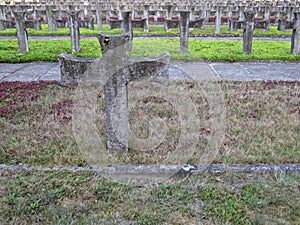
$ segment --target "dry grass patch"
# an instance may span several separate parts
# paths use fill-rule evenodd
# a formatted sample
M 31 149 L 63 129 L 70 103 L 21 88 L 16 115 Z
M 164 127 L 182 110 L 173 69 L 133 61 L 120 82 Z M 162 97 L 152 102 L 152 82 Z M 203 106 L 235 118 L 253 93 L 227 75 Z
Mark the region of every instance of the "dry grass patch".
M 219 87 L 224 98 L 221 107 L 226 116 L 224 121 L 211 120 L 212 116 L 212 105 L 203 89 L 209 84 L 204 82 L 198 85 L 188 82 L 173 83 L 175 90 L 179 90 L 187 94 L 195 107 L 197 123 L 193 124 L 191 132 L 183 133 L 181 123 L 182 119 L 177 106 L 167 99 L 155 97 L 155 91 L 143 98 L 136 95 L 135 103 L 130 109 L 129 120 L 132 131 L 142 141 L 130 140 L 129 154 L 119 157 L 116 162 L 137 164 L 178 163 L 175 158 L 168 157 L 173 154 L 182 155 L 188 159 L 184 162 L 195 163 L 202 162 L 201 157 L 207 153 L 208 145 L 217 129 L 215 124 L 222 123 L 225 128 L 222 140 L 216 155 L 212 155 L 208 162 L 221 163 L 299 163 L 300 157 L 300 125 L 300 89 L 299 82 L 214 82 L 211 86 L 215 85 Z M 74 101 L 74 91 L 77 86 L 63 87 L 54 82 L 35 82 L 29 83 L 13 82 L 1 82 L 0 87 L 0 122 L 2 126 L 0 152 L 1 163 L 10 164 L 55 165 L 87 165 L 88 163 L 77 147 L 72 130 L 72 112 Z M 105 129 L 104 96 L 100 91 L 98 102 L 96 120 L 99 134 L 105 142 Z M 144 93 L 148 87 L 138 86 L 130 86 L 130 93 Z M 151 135 L 162 137 L 161 142 L 155 142 L 146 143 Z M 196 146 L 196 149 L 191 156 L 188 148 Z M 150 134 L 151 129 L 157 131 L 157 134 Z M 174 91 L 175 101 L 177 96 Z M 149 144 L 150 148 L 146 148 Z

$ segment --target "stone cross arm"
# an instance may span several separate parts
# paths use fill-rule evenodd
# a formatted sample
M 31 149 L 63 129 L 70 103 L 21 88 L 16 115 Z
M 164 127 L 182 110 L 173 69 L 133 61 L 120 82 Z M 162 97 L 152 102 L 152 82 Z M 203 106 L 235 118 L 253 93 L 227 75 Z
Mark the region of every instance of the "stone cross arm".
M 129 58 L 127 66 L 128 70 L 128 81 L 132 81 L 143 80 L 147 79 L 150 81 L 156 81 L 163 84 L 167 85 L 169 76 L 168 69 L 168 64 L 170 56 L 170 54 L 169 53 L 165 53 L 158 56 L 154 57 Z

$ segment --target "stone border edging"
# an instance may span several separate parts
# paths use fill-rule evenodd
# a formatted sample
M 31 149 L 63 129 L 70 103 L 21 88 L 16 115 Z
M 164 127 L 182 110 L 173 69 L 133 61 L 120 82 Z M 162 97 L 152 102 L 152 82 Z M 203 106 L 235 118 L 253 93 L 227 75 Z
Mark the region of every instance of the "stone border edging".
M 82 171 L 92 171 L 96 172 L 100 174 L 121 175 L 128 174 L 134 175 L 135 174 L 151 174 L 168 173 L 171 171 L 178 171 L 183 170 L 189 173 L 202 173 L 206 172 L 214 174 L 222 173 L 226 172 L 245 173 L 289 173 L 300 174 L 300 164 L 281 164 L 277 165 L 271 164 L 217 164 L 204 165 L 202 164 L 188 165 L 112 165 L 105 168 L 101 168 L 101 166 L 86 166 L 82 167 L 76 166 L 55 166 L 51 167 L 43 166 L 35 166 L 19 164 L 17 165 L 10 165 L 0 164 L 0 171 L 21 170 L 26 170 L 31 171 L 35 170 L 40 171 L 47 171 L 51 170 L 58 171 L 63 170 L 75 172 Z

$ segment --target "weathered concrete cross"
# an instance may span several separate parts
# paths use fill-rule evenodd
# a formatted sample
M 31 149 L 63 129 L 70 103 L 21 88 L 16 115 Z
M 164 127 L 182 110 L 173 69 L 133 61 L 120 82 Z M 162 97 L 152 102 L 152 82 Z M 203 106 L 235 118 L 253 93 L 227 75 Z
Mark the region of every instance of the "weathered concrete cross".
M 245 11 L 244 14 L 245 18 L 246 18 L 244 31 L 243 34 L 243 54 L 251 54 L 252 50 L 253 31 L 254 27 L 254 20 L 255 12 L 253 11 Z
M 25 53 L 29 51 L 28 42 L 28 36 L 27 31 L 25 25 L 25 21 L 24 19 L 26 12 L 20 11 L 15 11 L 13 10 L 11 11 L 15 18 L 17 35 L 18 45 L 19 51 L 21 54 Z
M 168 80 L 169 76 L 168 69 L 168 64 L 170 55 L 167 53 L 154 57 L 128 58 L 126 54 L 128 47 L 126 44 L 130 41 L 130 36 L 126 34 L 124 35 L 110 35 L 101 33 L 98 37 L 101 47 L 103 56 L 101 61 L 98 59 L 91 59 L 89 60 L 75 57 L 65 54 L 59 55 L 59 60 L 61 68 L 62 79 L 64 83 L 91 81 L 91 77 L 96 82 L 100 82 L 104 84 L 106 120 L 107 144 L 109 153 L 113 153 L 120 154 L 127 153 L 128 149 L 128 111 L 127 106 L 128 102 L 127 95 L 127 86 L 129 82 L 143 80 L 159 82 L 165 84 Z M 74 72 L 80 71 L 84 78 L 80 80 L 80 75 L 75 75 L 68 72 L 70 70 Z M 70 80 L 67 79 L 66 76 L 70 76 Z
M 295 12 L 294 14 L 293 29 L 291 45 L 291 54 L 300 54 L 300 12 Z
M 72 6 L 71 9 L 67 11 L 67 13 L 69 16 L 69 20 L 68 24 L 70 28 L 70 37 L 71 41 L 72 53 L 74 53 L 80 51 L 80 32 L 78 22 L 78 16 L 80 11 L 76 11 Z

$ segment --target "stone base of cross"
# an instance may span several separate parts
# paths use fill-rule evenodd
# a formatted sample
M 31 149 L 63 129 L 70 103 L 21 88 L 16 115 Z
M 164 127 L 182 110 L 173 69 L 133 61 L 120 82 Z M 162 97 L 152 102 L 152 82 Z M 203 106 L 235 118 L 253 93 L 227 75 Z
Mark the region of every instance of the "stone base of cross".
M 109 35 L 102 32 L 98 37 L 101 47 L 103 56 L 98 60 L 86 61 L 90 65 L 86 66 L 83 60 L 78 64 L 78 59 L 74 60 L 66 54 L 60 54 L 59 59 L 61 69 L 66 70 L 74 68 L 72 64 L 76 64 L 83 68 L 78 68 L 82 73 L 82 80 L 77 75 L 77 80 L 72 80 L 78 82 L 99 82 L 104 85 L 106 120 L 107 144 L 108 152 L 115 154 L 125 154 L 128 150 L 128 111 L 127 107 L 128 103 L 127 95 L 127 86 L 129 82 L 145 80 L 149 81 L 158 82 L 164 84 L 168 83 L 169 74 L 168 65 L 170 57 L 169 52 L 155 57 L 150 57 L 130 58 L 126 56 L 127 45 L 130 41 L 129 35 Z M 61 71 L 62 74 L 69 74 L 65 71 Z

